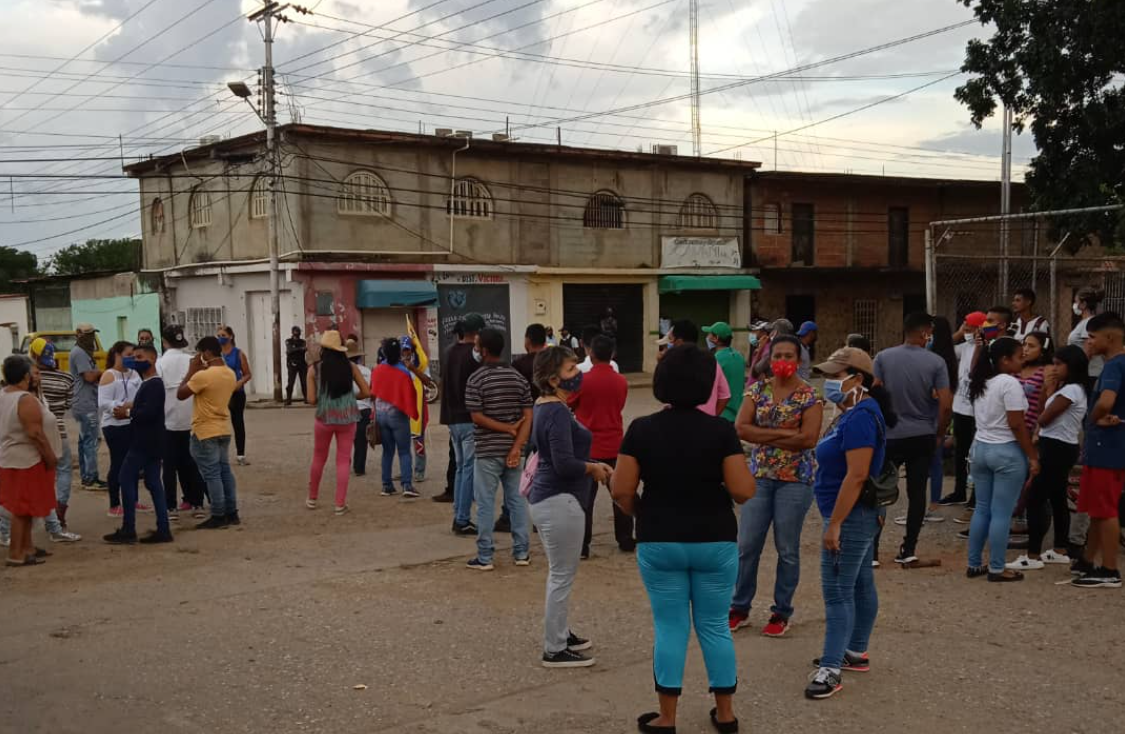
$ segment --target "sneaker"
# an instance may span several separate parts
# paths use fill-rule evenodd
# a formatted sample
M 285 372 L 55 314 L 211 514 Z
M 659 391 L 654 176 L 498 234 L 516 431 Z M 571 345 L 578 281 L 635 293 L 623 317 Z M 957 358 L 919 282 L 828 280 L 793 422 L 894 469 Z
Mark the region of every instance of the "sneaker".
M 918 561 L 918 558 L 913 551 L 908 552 L 904 546 L 900 546 L 899 554 L 894 558 L 894 562 L 904 565 Z
M 227 513 L 225 517 L 227 524 L 233 526 L 241 526 L 241 521 L 239 515 L 237 511 L 231 513 Z
M 1071 562 L 1069 555 L 1056 553 L 1053 549 L 1048 549 L 1041 554 L 1040 559 L 1044 564 L 1052 565 L 1056 564 L 1063 565 L 1069 565 Z
M 881 564 L 879 560 L 877 559 L 873 559 L 871 564 L 873 568 L 880 568 Z
M 471 522 L 460 525 L 454 523 L 452 527 L 452 532 L 456 535 L 466 537 L 475 537 L 478 533 L 477 527 Z
M 82 489 L 88 491 L 108 491 L 108 484 L 101 480 L 96 479 L 88 481 L 83 480 L 82 485 Z
M 938 502 L 939 505 L 944 506 L 954 506 L 967 504 L 967 497 L 963 495 L 959 495 L 955 493 L 941 498 Z
M 444 492 L 443 493 L 433 496 L 431 500 L 438 503 L 454 503 L 454 496 L 452 493 Z
M 966 509 L 962 514 L 952 520 L 954 523 L 966 525 L 971 523 L 973 512 L 972 510 Z
M 119 529 L 110 534 L 103 536 L 104 543 L 113 544 L 135 544 L 137 541 L 137 537 L 135 533 L 126 533 L 123 529 Z
M 806 698 L 817 700 L 829 698 L 842 689 L 841 675 L 827 668 L 822 667 L 817 670 L 811 681 L 806 688 L 805 693 Z
M 1104 567 L 1097 567 L 1092 571 L 1072 580 L 1071 585 L 1080 588 L 1121 588 L 1122 584 L 1120 573 L 1117 569 L 1111 570 Z
M 307 508 L 311 510 L 317 509 L 317 500 L 312 498 L 307 498 L 305 503 Z
M 65 529 L 55 533 L 50 533 L 50 537 L 51 541 L 60 543 L 65 542 L 76 542 L 81 541 L 82 537 L 76 533 L 70 532 Z M 8 545 L 8 543 L 4 543 L 4 545 Z
M 970 535 L 969 529 L 965 529 L 960 531 L 955 535 L 962 540 L 968 540 Z
M 334 512 L 335 516 L 342 516 L 350 512 L 350 508 L 346 504 L 341 506 L 336 506 Z
M 482 571 L 490 571 L 494 570 L 494 565 L 490 562 L 487 563 L 482 561 L 478 558 L 474 558 L 466 563 L 466 567 L 473 570 Z
M 743 612 L 731 609 L 729 613 L 728 618 L 729 624 L 729 628 L 732 633 L 739 629 L 749 626 L 748 613 Z
M 123 509 L 119 504 L 119 506 L 111 508 L 107 511 L 107 517 L 114 518 L 118 519 L 123 518 Z
M 946 520 L 945 516 L 942 515 L 933 510 L 928 510 L 924 518 L 924 523 L 940 523 Z
M 150 506 L 139 502 L 135 506 L 135 511 L 143 513 L 152 513 L 154 509 Z
M 870 672 L 870 661 L 867 654 L 859 655 L 846 651 L 841 666 L 841 671 L 860 672 Z M 815 658 L 812 663 L 813 667 L 820 668 L 820 658 Z
M 494 533 L 510 533 L 511 529 L 510 518 L 503 515 L 498 519 L 496 520 L 493 530 Z
M 179 504 L 177 508 L 180 511 L 185 512 L 189 512 L 194 509 L 192 505 L 188 502 L 184 501 Z
M 208 513 L 203 506 L 192 507 L 191 514 L 193 519 L 203 519 L 208 517 Z
M 895 518 L 893 522 L 897 525 L 904 526 L 907 524 L 908 519 L 907 515 L 902 515 Z
M 523 557 L 514 559 L 514 565 L 518 567 L 526 567 L 531 565 L 530 556 L 525 556 Z
M 1082 576 L 1094 571 L 1095 567 L 1090 562 L 1086 562 L 1084 558 L 1078 557 L 1071 562 L 1070 569 L 1070 573 L 1075 576 Z
M 789 625 L 788 620 L 777 613 L 771 615 L 770 619 L 762 631 L 762 635 L 769 637 L 782 637 L 786 632 Z
M 393 496 L 397 493 L 395 488 L 393 486 L 389 487 L 384 487 L 380 493 L 380 495 L 386 497 Z
M 212 515 L 205 521 L 196 525 L 195 530 L 220 529 L 226 528 L 228 524 L 225 516 Z
M 578 652 L 590 649 L 593 646 L 591 641 L 580 637 L 572 632 L 568 633 L 567 649 L 573 652 Z
M 416 490 L 412 488 L 404 488 L 403 493 L 403 499 L 416 499 L 421 496 Z
M 1025 555 L 1020 555 L 1015 561 L 1007 563 L 1005 567 L 1010 570 L 1024 571 L 1029 570 L 1038 570 L 1042 569 L 1046 566 L 1043 561 L 1039 559 L 1032 559 Z
M 173 535 L 169 532 L 165 532 L 153 531 L 141 538 L 138 542 L 142 544 L 160 544 L 173 542 Z
M 239 466 L 246 466 L 250 465 L 250 463 L 245 456 L 237 456 L 236 461 Z
M 170 522 L 179 522 L 179 513 L 176 508 L 168 509 L 168 518 Z
M 564 650 L 551 654 L 544 653 L 542 660 L 542 666 L 548 668 L 570 668 L 589 667 L 595 664 L 595 659 L 569 649 Z

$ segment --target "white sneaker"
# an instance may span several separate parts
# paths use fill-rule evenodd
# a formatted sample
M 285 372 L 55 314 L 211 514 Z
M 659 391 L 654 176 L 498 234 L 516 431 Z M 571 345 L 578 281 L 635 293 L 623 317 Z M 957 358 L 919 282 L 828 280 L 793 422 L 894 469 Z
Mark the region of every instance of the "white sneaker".
M 81 541 L 82 537 L 78 534 L 64 530 L 58 531 L 60 532 L 50 534 L 50 538 L 52 542 L 76 542 Z
M 248 466 L 250 463 L 245 456 L 237 456 L 236 459 L 237 464 L 241 466 Z
M 1058 554 L 1052 549 L 1048 549 L 1041 554 L 1040 559 L 1044 564 L 1070 565 L 1071 561 L 1070 557 L 1066 554 Z
M 932 510 L 928 510 L 924 518 L 924 523 L 940 523 L 946 520 L 945 516 L 937 512 Z
M 895 517 L 894 522 L 896 525 L 905 526 L 907 523 L 907 519 L 908 519 L 906 515 Z
M 1006 568 L 1010 570 L 1024 571 L 1029 570 L 1039 570 L 1044 568 L 1045 564 L 1040 559 L 1031 559 L 1025 555 L 1021 555 L 1014 561 L 1006 564 Z

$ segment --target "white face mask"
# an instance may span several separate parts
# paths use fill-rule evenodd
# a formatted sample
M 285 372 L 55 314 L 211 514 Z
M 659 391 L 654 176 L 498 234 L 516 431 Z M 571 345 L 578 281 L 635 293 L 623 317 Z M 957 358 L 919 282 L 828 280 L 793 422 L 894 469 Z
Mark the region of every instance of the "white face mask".
M 474 360 L 478 363 L 482 362 L 482 358 L 483 358 L 482 354 L 479 350 L 474 347 L 472 354 Z
M 1078 302 L 1073 305 L 1073 311 L 1076 316 L 1083 316 L 1084 310 Z

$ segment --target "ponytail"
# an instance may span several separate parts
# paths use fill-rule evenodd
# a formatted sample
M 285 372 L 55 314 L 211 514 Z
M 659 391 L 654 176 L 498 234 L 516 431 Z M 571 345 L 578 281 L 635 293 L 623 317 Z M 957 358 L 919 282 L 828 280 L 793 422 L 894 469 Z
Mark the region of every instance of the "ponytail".
M 894 410 L 891 395 L 887 389 L 881 384 L 876 385 L 873 375 L 860 370 L 849 369 L 849 374 L 859 374 L 862 378 L 863 387 L 871 398 L 878 404 L 883 416 L 885 425 L 889 428 L 893 428 L 898 422 L 898 417 Z
M 1000 337 L 987 346 L 978 347 L 970 376 L 969 393 L 969 400 L 975 403 L 985 392 L 988 381 L 999 374 L 998 366 L 1002 359 L 1014 356 L 1022 347 L 1019 341 L 1010 337 Z

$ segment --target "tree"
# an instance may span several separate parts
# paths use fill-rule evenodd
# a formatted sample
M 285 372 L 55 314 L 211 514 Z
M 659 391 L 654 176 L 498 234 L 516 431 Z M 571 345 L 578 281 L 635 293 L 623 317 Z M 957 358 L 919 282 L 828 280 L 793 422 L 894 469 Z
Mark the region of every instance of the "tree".
M 1116 0 L 956 0 L 972 9 L 982 24 L 994 24 L 996 31 L 988 41 L 974 39 L 968 43 L 963 71 L 976 75 L 956 90 L 955 97 L 967 107 L 977 128 L 1003 104 L 1012 109 L 1015 128 L 1020 132 L 1029 126 L 1040 153 L 1032 160 L 1026 180 L 1035 210 L 1064 209 L 1125 203 L 1125 93 L 1120 76 L 1125 70 L 1125 4 Z M 1125 244 L 1125 217 L 1115 212 L 1060 218 L 1053 224 L 1086 242 L 1094 235 L 1105 246 Z
M 109 240 L 89 240 L 82 244 L 71 245 L 61 249 L 52 257 L 50 262 L 52 273 L 60 275 L 73 275 L 97 272 L 126 272 L 136 270 L 139 264 L 139 249 L 142 241 L 134 239 L 111 239 Z
M 37 257 L 33 253 L 4 246 L 0 246 L 0 293 L 8 293 L 13 291 L 12 281 L 33 277 L 39 274 Z

